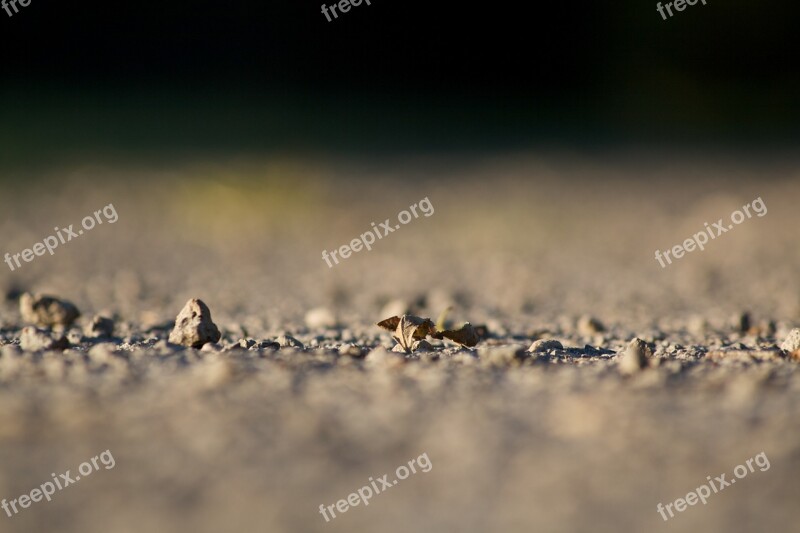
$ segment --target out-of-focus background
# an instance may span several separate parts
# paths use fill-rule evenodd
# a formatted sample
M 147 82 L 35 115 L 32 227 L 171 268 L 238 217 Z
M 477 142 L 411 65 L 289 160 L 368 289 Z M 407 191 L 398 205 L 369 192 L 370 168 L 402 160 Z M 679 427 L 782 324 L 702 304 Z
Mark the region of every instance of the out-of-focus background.
M 0 161 L 19 170 L 113 158 L 137 161 L 290 151 L 332 153 L 360 157 L 386 153 L 513 150 L 566 145 L 601 149 L 618 143 L 655 144 L 674 143 L 695 153 L 721 145 L 741 150 L 793 148 L 798 132 L 800 82 L 795 64 L 793 21 L 798 17 L 798 5 L 784 0 L 760 6 L 742 0 L 693 5 L 663 21 L 654 3 L 628 0 L 608 6 L 590 2 L 484 6 L 378 1 L 356 7 L 329 23 L 316 2 L 172 2 L 153 7 L 85 0 L 77 4 L 37 0 L 10 18 L 1 12 L 3 55 L 0 71 Z
M 118 216 L 14 271 L 0 262 L 0 498 L 11 500 L 108 448 L 117 464 L 10 518 L 0 511 L 0 531 L 370 531 L 691 531 L 792 531 L 796 529 L 800 443 L 791 430 L 800 420 L 798 363 L 777 348 L 800 323 L 800 248 L 797 243 L 800 191 L 800 79 L 793 49 L 797 4 L 708 0 L 663 21 L 653 2 L 452 5 L 372 0 L 328 23 L 316 2 L 199 1 L 158 4 L 34 0 L 10 18 L 0 9 L 0 254 L 17 253 L 112 203 Z M 435 318 L 448 309 L 450 322 L 485 325 L 490 334 L 475 351 L 435 342 L 434 353 L 391 358 L 392 339 L 374 323 L 404 310 Z M 28 290 L 72 300 L 82 312 L 66 352 L 21 348 L 20 295 Z M 655 509 L 763 451 L 772 465 L 664 524 Z M 424 452 L 434 466 L 328 523 L 317 511 Z M 201 351 L 165 343 L 176 314 L 190 297 L 206 301 L 223 340 Z M 768 209 L 663 269 L 654 257 L 759 197 Z M 330 269 L 321 257 L 426 197 L 434 209 Z M 619 371 L 619 355 L 634 336 L 651 343 L 652 361 L 633 376 Z M 115 338 L 96 341 L 79 332 L 97 313 L 115 319 Z M 516 353 L 540 339 L 559 340 L 562 350 Z M 288 333 L 304 346 L 274 350 L 267 343 Z

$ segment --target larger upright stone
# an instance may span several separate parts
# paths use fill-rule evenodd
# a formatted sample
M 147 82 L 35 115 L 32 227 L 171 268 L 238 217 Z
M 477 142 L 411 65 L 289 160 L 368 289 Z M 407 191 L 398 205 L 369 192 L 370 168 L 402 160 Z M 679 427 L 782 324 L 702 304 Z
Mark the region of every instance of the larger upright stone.
M 205 343 L 215 343 L 219 341 L 221 335 L 217 327 L 212 321 L 210 311 L 206 304 L 198 299 L 190 299 L 177 316 L 174 328 L 170 334 L 169 339 L 171 343 L 200 349 Z

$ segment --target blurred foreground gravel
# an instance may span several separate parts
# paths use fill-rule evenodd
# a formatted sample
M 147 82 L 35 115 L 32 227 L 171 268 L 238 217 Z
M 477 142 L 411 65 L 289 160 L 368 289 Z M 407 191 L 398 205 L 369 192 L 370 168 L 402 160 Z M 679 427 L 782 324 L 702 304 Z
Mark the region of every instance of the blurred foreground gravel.
M 15 253 L 112 202 L 120 216 L 14 272 L 0 273 L 5 298 L 0 311 L 0 498 L 13 499 L 106 450 L 112 451 L 116 467 L 101 470 L 10 518 L 0 511 L 0 531 L 134 532 L 303 531 L 699 531 L 795 531 L 800 521 L 800 438 L 800 363 L 781 345 L 800 324 L 799 166 L 789 162 L 698 161 L 675 163 L 519 159 L 448 164 L 426 161 L 373 165 L 275 163 L 203 165 L 162 172 L 97 169 L 74 170 L 0 198 L 2 252 Z M 433 350 L 402 355 L 375 322 L 404 311 L 435 319 L 449 307 L 448 322 L 485 325 L 489 335 L 474 350 L 432 339 Z M 770 212 L 747 222 L 662 270 L 653 252 L 669 248 L 760 195 Z M 427 195 L 436 210 L 330 269 L 321 258 L 322 249 L 333 250 Z M 771 464 L 664 523 L 655 506 L 665 505 L 764 451 Z M 75 303 L 82 316 L 65 331 L 30 330 L 19 309 L 23 292 L 51 294 Z M 434 465 L 326 523 L 318 505 L 330 505 L 425 452 Z M 177 314 L 192 297 L 206 303 L 222 338 L 197 350 L 167 343 Z M 35 342 L 62 336 L 72 345 L 64 351 L 37 349 Z M 114 319 L 113 335 L 106 338 L 103 317 Z M 634 337 L 642 354 L 623 355 Z

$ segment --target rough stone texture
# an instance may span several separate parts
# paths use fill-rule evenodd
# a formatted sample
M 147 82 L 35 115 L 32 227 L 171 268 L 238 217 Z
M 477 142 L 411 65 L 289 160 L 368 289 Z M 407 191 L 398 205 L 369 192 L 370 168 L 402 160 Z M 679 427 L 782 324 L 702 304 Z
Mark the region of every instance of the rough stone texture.
M 200 299 L 190 299 L 176 318 L 175 326 L 168 338 L 171 343 L 200 349 L 205 343 L 217 343 L 220 339 L 221 335 L 217 327 L 213 322 L 209 308 Z
M 23 293 L 20 298 L 20 311 L 23 321 L 39 326 L 52 328 L 57 327 L 69 328 L 80 315 L 78 308 L 69 301 L 63 300 L 51 296 L 35 294 Z

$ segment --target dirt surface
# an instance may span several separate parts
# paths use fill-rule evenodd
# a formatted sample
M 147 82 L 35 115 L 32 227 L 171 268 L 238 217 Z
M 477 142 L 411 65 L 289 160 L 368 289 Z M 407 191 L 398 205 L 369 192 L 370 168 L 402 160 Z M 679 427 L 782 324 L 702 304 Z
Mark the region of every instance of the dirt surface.
M 72 169 L 28 180 L 0 198 L 2 254 L 19 252 L 112 203 L 118 215 L 14 271 L 0 264 L 5 301 L 0 307 L 0 496 L 11 501 L 109 449 L 115 462 L 11 517 L 0 511 L 0 531 L 76 532 L 363 531 L 795 531 L 800 520 L 800 438 L 799 363 L 779 346 L 800 323 L 799 164 L 784 160 L 618 158 L 588 160 L 563 155 L 451 161 L 439 159 L 310 163 L 300 158 L 191 165 L 168 170 Z M 374 323 L 404 311 L 436 320 L 448 307 L 447 324 L 486 325 L 487 334 L 474 350 L 432 338 L 433 351 L 398 354 L 390 334 Z M 50 294 L 73 302 L 83 314 L 65 334 L 72 346 L 62 351 L 21 349 L 23 292 Z M 167 343 L 175 318 L 191 297 L 206 303 L 222 339 L 197 350 Z M 670 248 L 759 197 L 767 209 L 662 269 L 653 253 Z M 426 197 L 435 212 L 416 218 L 329 269 L 321 254 L 338 248 Z M 432 465 L 326 522 L 318 507 L 332 505 L 424 453 Z M 665 522 L 657 510 L 723 473 L 738 481 Z M 635 336 L 648 346 L 643 368 L 624 371 L 621 354 Z M 96 314 L 114 318 L 113 338 L 94 338 L 82 332 Z M 770 464 L 737 479 L 733 469 L 763 452 Z M 539 339 L 558 340 L 562 347 L 527 351 Z

